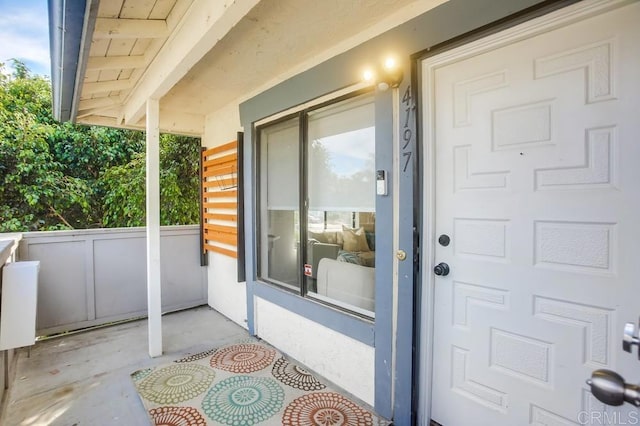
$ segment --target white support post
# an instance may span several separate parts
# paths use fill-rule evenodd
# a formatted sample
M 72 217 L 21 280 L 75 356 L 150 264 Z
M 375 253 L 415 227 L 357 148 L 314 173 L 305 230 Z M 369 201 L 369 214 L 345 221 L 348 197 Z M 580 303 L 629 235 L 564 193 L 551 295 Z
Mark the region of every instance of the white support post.
M 162 356 L 161 292 L 160 238 L 160 199 L 159 178 L 160 174 L 159 163 L 159 99 L 148 99 L 146 107 L 146 224 L 147 258 L 147 282 L 149 355 L 153 357 Z

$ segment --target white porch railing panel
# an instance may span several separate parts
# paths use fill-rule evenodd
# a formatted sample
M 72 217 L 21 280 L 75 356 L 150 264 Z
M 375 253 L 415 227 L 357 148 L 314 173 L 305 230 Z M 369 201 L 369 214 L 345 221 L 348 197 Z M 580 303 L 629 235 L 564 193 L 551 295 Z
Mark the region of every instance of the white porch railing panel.
M 3 282 L 2 284 L 3 269 L 6 265 L 16 260 L 16 251 L 21 239 L 21 234 L 0 234 L 0 303 L 2 299 Z M 6 400 L 5 393 L 9 388 L 14 372 L 15 367 L 14 358 L 15 353 L 14 349 L 0 351 L 0 402 Z M 0 410 L 3 408 L 0 403 Z
M 40 260 L 40 274 L 37 328 L 39 336 L 78 329 L 143 316 L 147 314 L 146 275 L 146 243 L 145 228 L 117 228 L 113 229 L 79 230 L 25 233 L 19 249 L 19 260 Z M 207 279 L 206 268 L 200 266 L 199 226 L 172 226 L 161 228 L 162 294 L 163 312 L 167 312 L 207 304 Z

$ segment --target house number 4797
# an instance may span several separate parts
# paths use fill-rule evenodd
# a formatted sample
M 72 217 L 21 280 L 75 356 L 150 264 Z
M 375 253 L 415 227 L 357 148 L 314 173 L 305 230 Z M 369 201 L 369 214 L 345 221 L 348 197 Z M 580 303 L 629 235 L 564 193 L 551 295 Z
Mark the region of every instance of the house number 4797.
M 403 172 L 406 172 L 412 157 L 412 147 L 411 142 L 414 135 L 411 125 L 412 121 L 411 118 L 415 110 L 415 106 L 412 95 L 411 86 L 409 85 L 404 92 L 401 103 L 404 114 L 404 118 L 402 120 L 403 125 L 402 130 L 401 153 L 403 160 Z

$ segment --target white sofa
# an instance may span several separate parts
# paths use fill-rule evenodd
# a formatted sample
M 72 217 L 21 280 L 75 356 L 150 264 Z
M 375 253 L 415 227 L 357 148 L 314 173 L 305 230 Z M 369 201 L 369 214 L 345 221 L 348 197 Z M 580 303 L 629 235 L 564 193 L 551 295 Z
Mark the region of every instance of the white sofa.
M 341 248 L 341 246 L 337 244 L 325 243 L 319 242 L 315 240 L 309 240 L 307 247 L 308 258 L 312 266 L 312 278 L 316 280 L 319 268 L 319 262 L 325 258 L 336 259 Z
M 321 295 L 370 311 L 375 311 L 375 268 L 340 261 L 328 258 L 322 258 L 319 262 L 317 277 L 317 293 Z

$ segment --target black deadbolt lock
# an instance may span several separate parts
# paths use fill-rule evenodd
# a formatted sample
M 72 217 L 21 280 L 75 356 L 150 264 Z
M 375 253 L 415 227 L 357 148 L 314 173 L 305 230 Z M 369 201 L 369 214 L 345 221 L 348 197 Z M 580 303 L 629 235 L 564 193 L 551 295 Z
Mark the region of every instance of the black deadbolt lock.
M 449 245 L 450 241 L 450 237 L 448 235 L 444 234 L 443 234 L 439 237 L 438 241 L 440 245 L 445 246 L 445 247 Z

